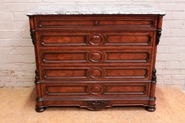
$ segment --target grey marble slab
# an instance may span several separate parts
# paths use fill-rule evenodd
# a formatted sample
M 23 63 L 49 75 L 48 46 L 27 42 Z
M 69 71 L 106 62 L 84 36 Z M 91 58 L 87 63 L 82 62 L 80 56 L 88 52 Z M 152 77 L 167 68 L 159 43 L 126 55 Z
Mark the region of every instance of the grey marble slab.
M 132 5 L 122 4 L 109 5 L 107 4 L 77 4 L 67 5 L 63 4 L 65 5 L 51 5 L 41 6 L 35 9 L 28 12 L 27 11 L 27 15 L 64 15 L 78 15 L 95 14 L 155 14 L 164 15 L 165 13 L 165 12 L 158 9 L 156 9 L 148 5 L 136 5 L 130 4 Z

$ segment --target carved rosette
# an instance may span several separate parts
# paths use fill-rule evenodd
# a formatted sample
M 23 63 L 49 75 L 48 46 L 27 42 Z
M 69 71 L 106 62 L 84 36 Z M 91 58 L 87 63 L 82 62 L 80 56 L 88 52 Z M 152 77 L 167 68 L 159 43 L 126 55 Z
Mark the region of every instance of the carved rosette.
M 105 43 L 105 39 L 103 35 L 101 34 L 93 34 L 89 36 L 89 40 L 88 40 L 90 45 L 95 45 L 95 46 L 99 45 L 103 45 Z

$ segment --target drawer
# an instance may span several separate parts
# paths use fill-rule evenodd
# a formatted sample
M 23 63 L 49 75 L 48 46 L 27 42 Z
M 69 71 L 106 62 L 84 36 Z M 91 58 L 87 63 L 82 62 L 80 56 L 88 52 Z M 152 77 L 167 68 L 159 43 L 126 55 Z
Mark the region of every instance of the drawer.
M 73 51 L 72 47 L 71 50 L 57 49 L 59 50 L 53 49 L 41 50 L 40 53 L 41 59 L 40 59 L 42 64 L 50 64 L 69 63 L 75 63 L 73 64 L 80 63 L 151 63 L 151 59 L 152 49 L 145 50 L 131 49 L 121 49 L 117 50 L 113 49 L 106 50 L 108 49 L 102 48 L 100 51 L 100 48 L 94 48 L 94 50 L 89 50 L 88 48 L 83 50 L 79 50 L 75 49 Z
M 108 64 L 103 66 L 101 65 L 96 65 L 95 67 L 91 67 L 95 65 L 90 64 L 90 65 L 86 67 L 85 65 L 81 66 L 79 66 L 67 67 L 66 65 L 57 67 L 42 67 L 41 75 L 41 80 L 53 80 L 63 82 L 61 81 L 72 80 L 77 80 L 75 81 L 84 80 L 150 80 L 151 78 L 150 72 L 151 74 L 150 66 L 145 66 L 141 67 L 135 66 L 130 67 L 116 66 L 111 66 Z
M 62 32 L 38 32 L 36 33 L 38 42 L 35 42 L 41 47 L 49 47 L 74 46 L 98 46 L 146 46 L 151 46 L 155 43 L 154 41 L 155 37 L 154 37 L 156 32 L 151 31 L 151 32 L 127 32 L 114 32 L 116 33 L 106 32 L 102 33 L 97 31 L 98 32 L 87 33 L 89 32 L 68 32 L 70 33 Z
M 49 29 L 53 28 L 58 29 L 64 29 L 71 30 L 69 29 L 84 30 L 99 29 L 106 30 L 108 26 L 109 27 L 112 27 L 112 30 L 133 30 L 152 29 L 156 28 L 157 17 L 155 16 L 134 16 L 126 15 L 122 16 L 118 15 L 111 16 L 101 15 L 96 15 L 92 16 L 84 15 L 82 16 L 78 15 L 72 16 L 68 15 L 64 16 L 65 15 L 59 16 L 60 15 L 56 16 L 52 15 L 53 16 L 35 16 L 35 19 L 36 29 Z
M 109 97 L 107 96 L 132 96 L 136 95 L 141 96 L 141 95 L 145 96 L 149 95 L 149 89 L 150 83 L 148 82 L 134 82 L 130 83 L 130 82 L 123 83 L 119 83 L 113 84 L 116 82 L 110 82 L 110 84 L 106 83 L 90 83 L 92 82 L 87 83 L 81 82 L 80 84 L 74 83 L 68 84 L 64 83 L 58 84 L 41 84 L 42 88 L 43 88 L 42 93 L 43 96 L 61 96 L 63 97 L 68 96 L 66 97 L 73 96 L 77 96 L 82 97 L 82 96 L 86 97 L 93 96 L 97 96 L 98 94 L 98 97 L 103 96 Z

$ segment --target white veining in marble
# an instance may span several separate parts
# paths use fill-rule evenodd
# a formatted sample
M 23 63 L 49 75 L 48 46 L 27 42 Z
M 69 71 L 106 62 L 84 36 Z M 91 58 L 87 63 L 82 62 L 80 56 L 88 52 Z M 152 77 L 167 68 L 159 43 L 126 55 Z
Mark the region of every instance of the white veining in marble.
M 75 5 L 57 5 L 41 6 L 35 9 L 28 12 L 27 11 L 27 15 L 77 15 L 94 14 L 156 14 L 163 15 L 166 13 L 163 11 L 159 10 L 147 5 L 132 5 L 118 4 L 114 5 L 100 4 L 77 4 Z

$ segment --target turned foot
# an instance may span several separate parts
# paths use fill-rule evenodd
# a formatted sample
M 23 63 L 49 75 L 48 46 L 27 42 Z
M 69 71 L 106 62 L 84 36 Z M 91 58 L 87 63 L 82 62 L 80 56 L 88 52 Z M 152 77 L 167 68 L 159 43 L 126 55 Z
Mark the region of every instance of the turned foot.
M 150 112 L 154 112 L 156 109 L 156 107 L 154 106 L 149 106 L 145 108 L 146 110 Z
M 35 110 L 38 112 L 42 112 L 45 111 L 46 107 L 40 106 L 36 106 Z

